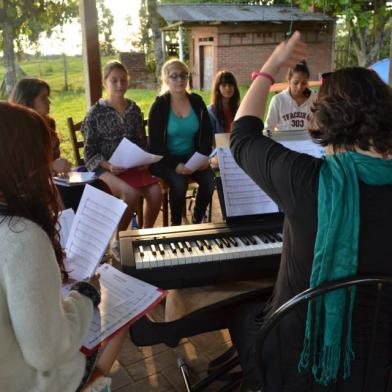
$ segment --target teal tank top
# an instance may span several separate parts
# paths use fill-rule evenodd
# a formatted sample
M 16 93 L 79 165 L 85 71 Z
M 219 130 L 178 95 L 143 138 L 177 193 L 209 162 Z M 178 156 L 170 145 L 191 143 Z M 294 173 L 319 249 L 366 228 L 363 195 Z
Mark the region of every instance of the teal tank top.
M 167 147 L 171 155 L 183 155 L 192 154 L 194 151 L 194 137 L 199 128 L 199 120 L 192 107 L 189 113 L 186 117 L 178 117 L 170 107 L 170 110 L 167 129 Z

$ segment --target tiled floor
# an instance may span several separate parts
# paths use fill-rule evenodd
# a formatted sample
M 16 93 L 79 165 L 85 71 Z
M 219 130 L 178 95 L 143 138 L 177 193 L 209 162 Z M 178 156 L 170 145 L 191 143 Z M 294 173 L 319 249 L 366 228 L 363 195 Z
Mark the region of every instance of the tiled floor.
M 227 330 L 223 330 L 204 334 L 182 340 L 178 346 L 172 349 L 163 344 L 147 347 L 136 347 L 128 338 L 124 344 L 119 357 L 111 370 L 112 390 L 116 392 L 141 392 L 158 391 L 162 392 L 177 391 L 187 391 L 177 364 L 177 360 L 180 356 L 186 359 L 195 375 L 200 377 L 204 375 L 209 361 L 223 353 L 231 344 L 230 337 Z M 212 221 L 217 222 L 222 220 L 219 204 L 215 191 L 213 202 Z M 162 225 L 162 217 L 159 216 L 156 226 Z M 217 390 L 217 386 L 212 386 L 207 390 L 212 391 Z M 188 219 L 191 215 L 188 210 Z

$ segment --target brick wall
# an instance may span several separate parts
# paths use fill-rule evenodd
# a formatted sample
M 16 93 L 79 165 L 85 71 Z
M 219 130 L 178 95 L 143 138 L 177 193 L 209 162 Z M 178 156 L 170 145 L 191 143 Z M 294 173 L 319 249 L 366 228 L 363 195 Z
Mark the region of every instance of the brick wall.
M 201 45 L 209 44 L 213 46 L 213 59 L 214 75 L 218 70 L 225 69 L 234 73 L 240 85 L 249 85 L 252 71 L 260 69 L 277 44 L 283 40 L 287 31 L 289 31 L 289 24 L 259 24 L 222 25 L 218 27 L 197 27 L 192 29 L 192 41 L 195 46 L 191 52 L 191 63 L 194 88 L 200 88 L 200 63 L 199 54 Z M 309 47 L 309 54 L 307 60 L 311 73 L 311 80 L 317 80 L 320 73 L 331 70 L 333 57 L 333 24 L 324 24 L 313 22 L 295 22 L 292 30 L 299 29 Z M 286 76 L 283 72 L 276 81 L 285 81 Z M 207 37 L 214 37 L 211 43 L 202 40 Z
M 144 53 L 128 52 L 120 52 L 119 57 L 122 64 L 127 68 L 129 75 L 129 88 L 156 89 L 156 83 L 154 75 L 149 72 L 146 66 L 145 55 Z

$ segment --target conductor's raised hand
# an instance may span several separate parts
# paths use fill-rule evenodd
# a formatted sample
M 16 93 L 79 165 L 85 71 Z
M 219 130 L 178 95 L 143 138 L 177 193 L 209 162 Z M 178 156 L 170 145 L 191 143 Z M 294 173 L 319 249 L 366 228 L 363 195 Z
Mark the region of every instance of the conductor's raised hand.
M 282 42 L 277 46 L 266 62 L 262 68 L 262 71 L 268 72 L 275 75 L 279 72 L 281 68 L 286 67 L 292 67 L 296 64 L 307 57 L 307 45 L 302 41 L 300 32 L 296 31 L 289 39 Z

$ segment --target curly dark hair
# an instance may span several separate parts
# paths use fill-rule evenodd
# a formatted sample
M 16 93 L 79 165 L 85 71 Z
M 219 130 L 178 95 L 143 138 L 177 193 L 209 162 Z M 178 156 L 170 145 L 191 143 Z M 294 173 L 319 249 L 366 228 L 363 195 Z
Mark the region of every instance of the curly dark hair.
M 10 222 L 21 217 L 31 220 L 42 228 L 47 234 L 52 243 L 58 264 L 63 273 L 63 279 L 67 277 L 64 267 L 64 253 L 60 245 L 59 230 L 57 223 L 60 209 L 59 196 L 54 184 L 51 172 L 51 143 L 50 132 L 43 118 L 33 110 L 20 105 L 4 102 L 0 103 L 0 168 L 0 191 L 6 202 L 6 207 L 3 213 L 5 219 L 10 218 Z
M 377 152 L 383 154 L 392 154 L 392 89 L 380 79 L 374 71 L 359 67 L 349 67 L 328 74 L 322 78 L 322 84 L 317 98 L 312 108 L 312 113 L 309 126 L 309 132 L 314 140 L 324 146 L 331 145 L 336 152 L 340 149 L 353 150 L 357 147 L 366 151 L 372 148 Z
M 229 101 L 229 105 L 231 112 L 234 117 L 239 107 L 240 101 L 240 94 L 237 82 L 235 76 L 230 71 L 220 70 L 216 75 L 214 79 L 213 86 L 211 92 L 211 99 L 212 103 L 215 107 L 217 117 L 220 124 L 224 127 L 226 126 L 226 117 L 224 113 L 223 107 L 222 96 L 219 87 L 222 84 L 231 84 L 234 88 L 234 92 L 232 96 Z

